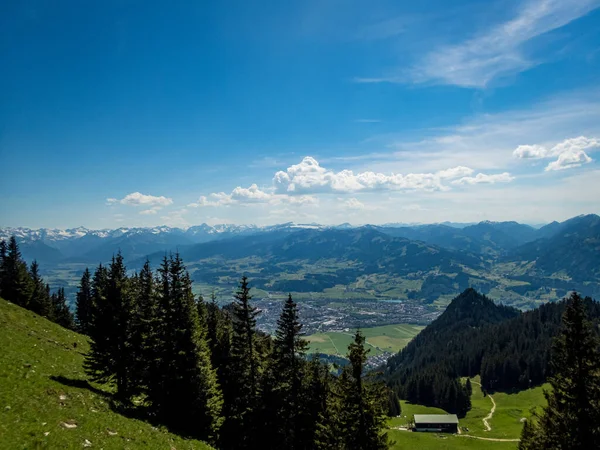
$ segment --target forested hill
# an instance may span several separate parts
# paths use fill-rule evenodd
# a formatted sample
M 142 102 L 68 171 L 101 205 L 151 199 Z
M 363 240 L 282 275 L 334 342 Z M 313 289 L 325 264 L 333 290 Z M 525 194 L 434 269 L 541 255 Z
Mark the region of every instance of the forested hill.
M 445 312 L 421 332 L 411 343 L 395 356 L 389 359 L 386 369 L 386 378 L 402 397 L 410 401 L 434 405 L 452 409 L 445 386 L 454 385 L 456 389 L 462 388 L 457 382 L 458 377 L 471 377 L 480 373 L 483 387 L 488 390 L 501 390 L 522 389 L 545 382 L 549 374 L 549 359 L 552 338 L 558 334 L 566 301 L 545 304 L 536 309 L 523 313 L 511 308 L 498 305 L 472 289 L 468 289 L 452 301 Z M 600 319 L 600 304 L 587 297 L 584 302 L 591 319 L 596 322 Z

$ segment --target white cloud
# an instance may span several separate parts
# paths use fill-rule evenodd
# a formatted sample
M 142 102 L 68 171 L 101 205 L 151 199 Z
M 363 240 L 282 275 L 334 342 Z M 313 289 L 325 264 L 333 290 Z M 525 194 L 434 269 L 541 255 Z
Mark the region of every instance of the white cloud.
M 449 169 L 444 170 L 437 172 L 438 176 L 443 179 L 451 179 L 459 177 L 463 177 L 471 175 L 474 171 L 470 168 L 462 166 L 457 166 L 457 167 Z
M 139 192 L 135 192 L 127 195 L 124 198 L 119 200 L 115 198 L 106 198 L 106 205 L 113 205 L 118 203 L 124 205 L 139 207 L 139 206 L 152 207 L 158 209 L 173 204 L 173 199 L 162 196 L 158 196 L 146 195 Z M 146 214 L 152 214 L 151 212 Z
M 143 210 L 139 212 L 139 214 L 144 215 L 152 215 L 157 214 L 157 209 L 146 209 L 148 210 Z
M 559 155 L 557 160 L 549 163 L 545 169 L 545 171 L 551 171 L 560 170 L 577 167 L 583 165 L 581 164 L 590 163 L 592 160 L 585 152 L 580 150 L 578 151 L 569 150 Z
M 513 151 L 513 156 L 519 159 L 540 159 L 554 157 L 558 157 L 557 160 L 550 163 L 546 166 L 545 171 L 561 170 L 580 166 L 583 164 L 589 163 L 593 160 L 587 154 L 585 150 L 592 151 L 597 148 L 600 148 L 600 141 L 595 138 L 590 138 L 583 136 L 567 139 L 549 148 L 539 145 L 520 145 Z
M 540 145 L 534 144 L 536 145 L 520 145 L 514 150 L 513 154 L 516 158 L 523 159 L 538 159 L 546 157 L 548 152 L 546 148 Z
M 249 188 L 236 187 L 229 195 L 224 192 L 213 193 L 208 196 L 201 196 L 197 202 L 187 205 L 194 208 L 201 207 L 214 207 L 236 205 L 261 204 L 277 205 L 286 203 L 301 206 L 318 204 L 318 200 L 314 197 L 305 195 L 303 196 L 294 197 L 274 193 L 272 188 L 267 190 L 261 190 L 256 184 L 252 184 Z
M 344 204 L 348 209 L 352 209 L 361 210 L 365 209 L 365 205 L 357 199 L 355 198 L 351 198 L 344 201 Z
M 514 180 L 514 177 L 507 172 L 498 174 L 487 174 L 479 173 L 473 177 L 463 177 L 457 180 L 452 181 L 452 184 L 459 185 L 470 184 L 468 185 L 481 184 L 508 183 Z
M 171 211 L 165 215 L 160 217 L 164 221 L 163 223 L 168 226 L 186 227 L 190 225 L 189 221 L 183 216 L 189 212 L 186 208 L 182 208 L 182 209 Z
M 426 54 L 412 69 L 407 75 L 395 75 L 388 77 L 358 78 L 357 82 L 428 82 L 478 88 L 486 87 L 492 80 L 524 71 L 543 62 L 540 58 L 531 57 L 528 53 L 531 49 L 530 42 L 537 37 L 560 28 L 581 17 L 598 7 L 598 0 L 530 0 L 520 4 L 512 19 L 487 28 L 473 37 L 457 44 L 442 46 Z
M 284 171 L 277 172 L 273 179 L 276 192 L 292 195 L 299 194 L 332 193 L 342 193 L 365 192 L 383 190 L 412 190 L 435 191 L 449 189 L 443 181 L 471 175 L 474 170 L 467 167 L 459 166 L 431 173 L 387 174 L 368 171 L 355 173 L 351 170 L 344 170 L 337 172 L 322 167 L 317 160 L 311 157 L 305 157 L 300 163 L 289 167 Z

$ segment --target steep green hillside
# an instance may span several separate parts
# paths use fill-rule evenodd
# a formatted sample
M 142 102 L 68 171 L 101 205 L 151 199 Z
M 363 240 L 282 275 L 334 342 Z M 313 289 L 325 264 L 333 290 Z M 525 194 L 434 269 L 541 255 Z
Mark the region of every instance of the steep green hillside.
M 126 417 L 112 410 L 107 393 L 102 387 L 88 384 L 82 368 L 83 355 L 89 347 L 85 337 L 65 329 L 31 312 L 0 299 L 0 448 L 6 449 L 55 448 L 75 448 L 132 449 L 137 448 L 168 449 L 209 449 L 209 445 L 193 440 L 187 440 L 137 419 Z

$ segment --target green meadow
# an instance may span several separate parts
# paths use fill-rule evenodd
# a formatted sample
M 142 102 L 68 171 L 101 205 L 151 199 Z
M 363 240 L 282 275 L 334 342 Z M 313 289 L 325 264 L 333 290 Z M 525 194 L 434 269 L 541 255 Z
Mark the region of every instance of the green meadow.
M 408 324 L 394 324 L 369 328 L 365 328 L 361 330 L 365 336 L 367 347 L 371 350 L 369 355 L 377 355 L 387 352 L 396 353 L 410 342 L 410 340 L 424 328 L 423 326 Z M 350 329 L 346 331 L 339 331 L 313 334 L 305 338 L 311 343 L 309 347 L 310 352 L 316 352 L 334 355 L 344 356 L 353 337 L 354 329 Z

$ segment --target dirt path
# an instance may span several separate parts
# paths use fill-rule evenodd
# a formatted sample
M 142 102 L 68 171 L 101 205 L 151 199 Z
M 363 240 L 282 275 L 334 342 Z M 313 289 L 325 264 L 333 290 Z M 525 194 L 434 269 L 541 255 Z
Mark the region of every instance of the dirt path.
M 492 403 L 492 407 L 489 414 L 486 417 L 482 419 L 485 429 L 485 431 L 491 431 L 492 429 L 488 421 L 489 420 L 491 420 L 496 408 L 496 404 L 494 399 L 493 398 L 489 393 L 487 396 L 491 401 Z M 473 381 L 471 382 L 478 385 L 481 387 L 482 385 L 477 382 Z M 482 439 L 490 439 L 488 438 L 479 438 Z
M 460 437 L 466 437 L 474 439 L 489 441 L 502 442 L 520 442 L 520 439 L 512 439 L 492 438 L 480 437 L 471 435 L 461 434 Z

